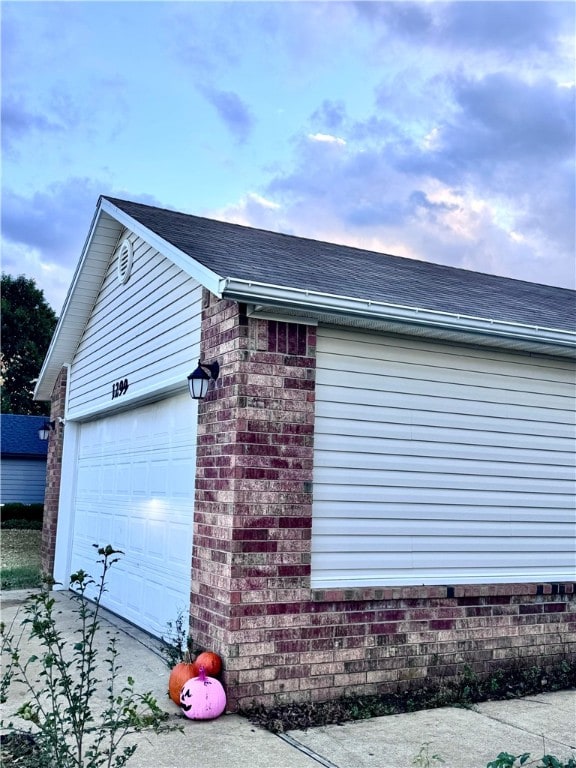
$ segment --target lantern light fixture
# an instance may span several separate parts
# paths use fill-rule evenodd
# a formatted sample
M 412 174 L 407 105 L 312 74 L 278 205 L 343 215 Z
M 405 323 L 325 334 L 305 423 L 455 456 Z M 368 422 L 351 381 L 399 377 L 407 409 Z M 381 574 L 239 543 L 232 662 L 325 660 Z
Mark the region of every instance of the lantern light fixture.
M 197 368 L 187 377 L 190 395 L 193 399 L 198 400 L 203 399 L 207 394 L 210 381 L 215 381 L 218 379 L 220 367 L 217 361 L 210 363 L 204 362 L 199 359 Z
M 42 426 L 38 429 L 38 435 L 39 439 L 44 441 L 48 440 L 50 435 L 51 431 L 55 430 L 56 426 L 56 421 L 50 421 L 46 420 Z

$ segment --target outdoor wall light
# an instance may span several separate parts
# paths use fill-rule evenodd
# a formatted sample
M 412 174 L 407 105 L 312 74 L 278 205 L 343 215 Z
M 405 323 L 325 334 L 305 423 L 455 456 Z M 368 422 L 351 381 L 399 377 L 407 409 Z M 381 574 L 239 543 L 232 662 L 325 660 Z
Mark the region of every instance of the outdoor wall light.
M 51 431 L 55 430 L 56 426 L 56 421 L 45 421 L 38 431 L 38 435 L 39 439 L 45 441 L 49 439 L 50 433 Z
M 206 395 L 208 390 L 209 384 L 211 380 L 216 381 L 219 374 L 220 367 L 218 362 L 208 363 L 199 360 L 197 368 L 187 377 L 188 381 L 190 396 L 195 400 L 203 399 Z
M 52 420 L 53 421 L 46 420 L 42 426 L 38 431 L 38 436 L 40 440 L 48 440 L 51 432 L 56 430 L 56 425 L 57 423 L 64 426 L 65 422 L 65 419 L 61 417 L 58 417 L 58 421 Z

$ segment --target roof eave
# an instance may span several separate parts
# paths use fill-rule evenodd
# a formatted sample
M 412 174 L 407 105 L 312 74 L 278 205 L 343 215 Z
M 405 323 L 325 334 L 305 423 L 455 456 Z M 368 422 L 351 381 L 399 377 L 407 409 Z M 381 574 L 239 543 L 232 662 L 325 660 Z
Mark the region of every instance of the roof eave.
M 407 328 L 411 326 L 467 334 L 475 338 L 481 336 L 495 340 L 506 339 L 514 342 L 516 347 L 532 351 L 536 343 L 542 349 L 546 347 L 552 354 L 556 351 L 569 356 L 576 355 L 576 333 L 566 330 L 499 321 L 492 319 L 432 310 L 355 298 L 231 278 L 227 278 L 221 281 L 219 292 L 223 297 L 268 307 L 301 309 L 303 315 L 318 313 L 335 317 L 353 317 L 392 322 Z

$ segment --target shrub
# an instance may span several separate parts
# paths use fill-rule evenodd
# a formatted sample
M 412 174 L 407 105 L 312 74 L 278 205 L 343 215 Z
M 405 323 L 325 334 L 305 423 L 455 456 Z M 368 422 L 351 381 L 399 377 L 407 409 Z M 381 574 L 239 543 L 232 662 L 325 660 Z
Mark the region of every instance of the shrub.
M 1 528 L 4 530 L 42 530 L 43 525 L 41 520 L 13 519 L 7 519 L 1 521 Z
M 15 503 L 5 503 L 0 507 L 1 523 L 1 528 L 12 527 L 17 527 L 12 524 L 13 521 L 23 521 L 42 525 L 44 505 L 40 503 L 31 504 Z M 10 527 L 5 523 L 11 523 Z M 31 527 L 27 526 L 22 525 L 22 527 Z

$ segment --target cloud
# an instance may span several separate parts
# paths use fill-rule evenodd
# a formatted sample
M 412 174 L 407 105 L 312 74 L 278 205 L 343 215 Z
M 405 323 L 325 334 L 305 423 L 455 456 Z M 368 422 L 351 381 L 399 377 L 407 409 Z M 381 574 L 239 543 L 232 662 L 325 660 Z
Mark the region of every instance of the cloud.
M 447 127 L 446 141 L 453 152 L 455 146 L 459 147 L 462 154 L 468 157 L 473 156 L 475 161 L 483 157 L 504 162 L 527 160 L 538 163 L 567 155 L 574 151 L 574 89 L 558 88 L 552 81 L 544 79 L 530 83 L 503 73 L 493 73 L 479 80 L 456 78 L 454 85 L 454 98 L 461 111 L 454 124 Z
M 474 78 L 452 73 L 433 82 L 446 96 L 431 125 L 400 121 L 393 112 L 382 115 L 381 92 L 375 93 L 375 114 L 353 121 L 342 107 L 337 110 L 338 133 L 346 136 L 346 151 L 336 151 L 335 134 L 326 131 L 304 132 L 294 142 L 294 156 L 283 172 L 276 172 L 261 190 L 263 195 L 276 201 L 281 207 L 267 210 L 242 201 L 242 223 L 483 271 L 540 282 L 574 286 L 574 161 L 573 89 L 561 88 L 545 77 L 527 79 L 498 71 Z M 309 119 L 314 126 L 331 115 L 330 102 L 322 102 Z
M 254 120 L 249 108 L 236 93 L 229 91 L 224 91 L 208 86 L 203 86 L 200 90 L 206 98 L 214 107 L 222 120 L 227 127 L 240 143 L 245 143 L 249 137 L 253 127 Z
M 2 220 L 3 237 L 10 243 L 41 251 L 47 263 L 54 262 L 69 268 L 75 263 L 78 253 L 74 257 L 72 243 L 75 239 L 74 233 L 82 230 L 86 233 L 90 223 L 90 216 L 102 188 L 98 183 L 85 178 L 72 178 L 63 183 L 55 183 L 44 192 L 36 192 L 30 197 L 14 193 L 9 189 L 3 191 Z
M 51 109 L 45 110 L 28 106 L 21 95 L 17 97 L 10 93 L 4 93 L 2 99 L 1 115 L 2 127 L 2 147 L 5 152 L 13 152 L 18 150 L 24 138 L 31 133 L 41 134 L 46 133 L 52 134 L 61 133 L 74 127 L 70 114 L 66 114 L 66 110 L 63 98 L 59 96 L 55 99 Z
M 501 72 L 478 79 L 454 78 L 452 82 L 455 110 L 419 145 L 409 140 L 404 146 L 396 145 L 388 154 L 389 163 L 399 172 L 415 179 L 430 178 L 448 185 L 474 189 L 500 209 L 506 210 L 510 229 L 526 235 L 524 242 L 537 241 L 541 250 L 547 242 L 549 248 L 560 248 L 566 258 L 574 249 L 574 191 L 576 184 L 574 165 L 576 140 L 574 122 L 575 90 L 556 86 L 554 82 L 544 79 L 529 83 Z
M 415 2 L 356 2 L 354 6 L 359 18 L 379 29 L 389 39 L 401 39 L 428 47 L 501 52 L 507 58 L 523 57 L 527 51 L 548 53 L 556 49 L 558 35 L 574 29 L 575 11 L 573 3 L 526 0 L 509 0 L 464 2 L 460 1 L 445 3 Z
M 156 198 L 146 194 L 131 193 L 124 190 L 116 190 L 106 181 L 75 177 L 51 185 L 46 190 L 37 192 L 29 196 L 18 194 L 9 189 L 3 190 L 2 209 L 2 230 L 3 272 L 14 275 L 24 274 L 35 279 L 38 285 L 43 288 L 46 298 L 56 312 L 60 311 L 83 247 L 98 199 L 102 193 L 155 205 L 161 204 Z
M 523 177 L 529 168 L 541 171 L 543 163 L 561 162 L 573 158 L 575 138 L 574 114 L 575 92 L 573 88 L 562 88 L 545 79 L 530 83 L 503 73 L 495 73 L 479 79 L 469 79 L 458 76 L 451 79 L 453 106 L 427 136 L 431 141 L 424 141 L 419 145 L 412 140 L 399 147 L 394 163 L 405 172 L 428 173 L 445 180 L 454 180 L 463 173 L 478 177 L 482 176 L 486 182 L 492 177 L 501 185 L 504 177 L 510 178 L 510 168 Z
M 44 192 L 37 192 L 29 197 L 17 194 L 8 189 L 3 191 L 2 218 L 2 229 L 3 271 L 13 275 L 24 274 L 34 279 L 43 289 L 47 300 L 58 314 L 61 308 L 85 239 L 100 189 L 99 185 L 87 179 L 75 178 L 60 184 L 54 184 Z
M 341 146 L 345 146 L 347 142 L 343 139 L 329 134 L 319 133 L 314 134 L 308 134 L 308 138 L 312 141 L 320 142 L 330 144 Z
M 572 3 L 552 2 L 545 0 L 539 2 L 505 1 L 500 0 L 497 4 L 489 2 L 454 2 L 444 6 L 442 22 L 438 29 L 439 34 L 461 46 L 471 46 L 482 50 L 488 49 L 500 49 L 510 55 L 531 49 L 549 52 L 556 48 L 557 36 L 565 29 L 574 29 L 575 9 Z
M 341 100 L 333 100 L 325 99 L 318 109 L 312 114 L 311 121 L 329 130 L 336 130 L 341 126 L 346 118 L 346 108 L 345 103 Z
M 421 38 L 425 36 L 429 38 L 435 24 L 433 10 L 427 3 L 407 2 L 390 3 L 380 2 L 366 2 L 360 0 L 353 5 L 361 19 L 367 20 L 370 25 L 379 24 L 390 34 Z
M 282 229 L 283 224 L 281 206 L 276 202 L 253 192 L 248 192 L 235 204 L 211 211 L 207 214 L 214 219 L 276 231 L 281 231 L 289 235 L 290 230 Z
M 33 130 L 61 131 L 63 127 L 61 124 L 50 119 L 46 115 L 33 111 L 25 106 L 21 97 L 18 99 L 10 95 L 5 95 L 2 100 L 1 118 L 2 124 L 3 138 L 11 144 L 13 138 Z

